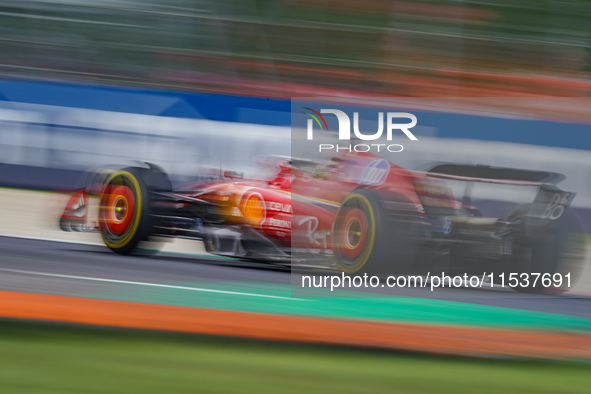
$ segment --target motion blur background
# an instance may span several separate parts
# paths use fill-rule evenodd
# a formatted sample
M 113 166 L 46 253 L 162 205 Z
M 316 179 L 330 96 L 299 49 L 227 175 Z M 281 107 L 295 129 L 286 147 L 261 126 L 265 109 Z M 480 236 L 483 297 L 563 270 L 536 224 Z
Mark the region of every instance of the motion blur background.
M 588 96 L 590 91 L 591 4 L 586 0 L 444 1 L 229 0 L 119 1 L 109 0 L 87 1 L 3 1 L 0 7 L 0 72 L 6 77 L 110 83 L 171 89 L 288 98 L 295 95 L 446 96 Z
M 591 233 L 591 155 L 589 100 L 591 87 L 591 1 L 511 0 L 494 1 L 277 0 L 0 1 L 0 186 L 47 190 L 72 189 L 81 173 L 90 168 L 146 160 L 162 165 L 177 182 L 186 181 L 212 162 L 256 176 L 253 157 L 259 154 L 290 155 L 291 97 L 331 97 L 380 106 L 379 96 L 412 99 L 420 110 L 420 147 L 410 151 L 416 159 L 457 161 L 556 171 L 568 175 L 562 187 L 579 193 L 574 204 Z M 0 347 L 10 368 L 0 368 L 0 377 L 14 393 L 27 381 L 34 388 L 54 387 L 56 392 L 90 391 L 86 383 L 69 377 L 94 371 L 94 366 L 110 374 L 115 370 L 126 385 L 146 384 L 143 392 L 170 392 L 176 381 L 193 388 L 209 378 L 206 390 L 247 391 L 324 388 L 340 391 L 388 391 L 399 384 L 405 391 L 457 391 L 472 367 L 478 370 L 466 391 L 587 391 L 589 386 L 588 364 L 484 364 L 470 360 L 462 364 L 398 354 L 364 354 L 369 367 L 359 367 L 359 353 L 333 354 L 334 349 L 319 348 L 299 350 L 210 341 L 209 337 L 161 346 L 162 352 L 152 351 L 161 338 L 148 336 L 142 344 L 112 332 L 52 334 L 60 327 L 14 325 L 0 319 Z M 346 311 L 348 317 L 370 316 L 377 321 L 414 322 L 460 326 L 549 330 L 588 338 L 591 327 L 587 303 L 567 304 L 560 315 L 562 299 L 508 298 L 500 308 L 464 303 L 430 304 L 420 297 L 376 301 L 375 315 L 364 315 L 364 303 L 329 304 L 323 311 L 314 303 L 288 310 L 279 305 L 274 314 L 308 315 Z M 176 284 L 202 280 L 198 286 L 213 286 L 213 280 L 250 277 L 239 283 L 249 293 L 290 286 L 284 277 L 261 284 L 252 279 L 264 276 L 260 271 L 231 267 L 193 263 L 174 272 L 182 263 L 162 259 L 163 269 L 143 260 L 104 269 L 102 260 L 86 266 L 94 276 L 126 272 L 121 278 L 133 281 L 140 270 L 153 281 L 170 274 Z M 45 237 L 48 230 L 31 225 L 43 208 L 44 194 L 0 189 L 0 206 L 4 208 L 1 233 L 24 226 L 21 236 Z M 0 252 L 0 262 L 50 271 L 49 256 L 33 261 L 20 257 L 28 248 L 22 239 Z M 58 253 L 52 262 L 66 274 L 74 276 L 84 251 L 52 246 Z M 229 297 L 218 304 L 217 297 L 190 299 L 200 307 L 238 310 L 249 303 Z M 44 293 L 27 282 L 12 281 L 5 272 L 0 277 L 0 290 Z M 476 354 L 428 333 L 416 343 L 439 342 L 448 354 Z M 198 361 L 179 378 L 177 359 Z M 115 298 L 111 290 L 89 295 L 79 286 L 81 297 Z M 138 295 L 135 302 L 158 298 L 156 290 Z M 571 351 L 588 360 L 588 350 L 572 345 Z M 115 379 L 106 391 L 120 392 L 123 386 Z M 517 341 L 505 347 L 511 355 L 519 354 Z M 161 376 L 167 385 L 149 385 L 153 376 Z M 443 111 L 434 97 L 451 98 Z M 64 281 L 52 283 L 52 294 L 59 294 Z M 534 354 L 551 354 L 549 341 Z M 442 117 L 427 115 L 437 105 Z M 493 350 L 499 345 L 490 338 L 486 347 Z M 90 366 L 79 361 L 94 358 L 97 364 Z M 53 206 L 57 214 L 63 207 L 62 200 Z M 234 281 L 219 288 L 234 290 Z M 143 359 L 157 360 L 151 365 L 142 364 Z M 204 274 L 197 279 L 185 272 Z M 97 260 L 111 257 L 97 253 Z

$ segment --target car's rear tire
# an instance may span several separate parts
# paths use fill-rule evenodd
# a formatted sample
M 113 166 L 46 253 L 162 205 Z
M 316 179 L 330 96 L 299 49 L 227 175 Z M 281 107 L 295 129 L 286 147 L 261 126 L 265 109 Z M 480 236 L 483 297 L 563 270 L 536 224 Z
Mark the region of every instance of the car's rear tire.
M 412 221 L 408 219 L 408 215 L 401 215 L 402 219 L 388 216 L 381 200 L 374 191 L 366 189 L 358 189 L 346 198 L 337 213 L 333 226 L 333 256 L 338 269 L 348 274 L 368 273 L 374 275 L 387 275 L 407 273 L 413 265 L 418 243 L 418 238 L 412 236 Z M 395 200 L 402 200 L 401 196 L 396 196 Z
M 514 242 L 514 252 L 504 274 L 516 273 L 520 279 L 525 274 L 516 287 L 512 287 L 515 291 L 529 293 L 554 292 L 562 292 L 567 291 L 576 283 L 584 265 L 587 245 L 582 223 L 578 215 L 571 209 L 567 209 L 561 217 L 555 220 L 531 218 L 527 216 L 532 204 L 523 204 L 514 209 L 508 216 L 509 221 L 520 222 L 522 235 Z M 560 274 L 563 285 L 555 287 L 546 285 L 548 281 L 542 281 L 540 276 L 535 283 L 533 273 L 549 276 Z M 570 287 L 564 277 L 569 273 Z

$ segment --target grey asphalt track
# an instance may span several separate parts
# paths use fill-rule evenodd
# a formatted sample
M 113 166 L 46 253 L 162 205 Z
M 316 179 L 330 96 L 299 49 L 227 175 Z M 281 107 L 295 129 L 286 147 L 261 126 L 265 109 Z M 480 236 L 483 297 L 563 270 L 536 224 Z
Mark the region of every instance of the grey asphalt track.
M 103 247 L 97 246 L 0 236 L 0 290 L 32 293 L 82 296 L 99 292 L 109 292 L 121 285 L 118 281 L 176 284 L 199 283 L 239 282 L 256 288 L 256 284 L 290 285 L 292 281 L 291 272 L 289 268 L 233 259 L 172 253 L 163 253 L 152 256 L 120 256 Z M 447 300 L 591 318 L 591 297 L 564 294 L 553 296 L 516 293 L 507 289 L 457 289 L 453 288 L 439 289 L 435 292 L 420 288 L 388 289 L 390 294 L 411 297 Z M 106 281 L 91 281 L 82 278 L 98 278 Z

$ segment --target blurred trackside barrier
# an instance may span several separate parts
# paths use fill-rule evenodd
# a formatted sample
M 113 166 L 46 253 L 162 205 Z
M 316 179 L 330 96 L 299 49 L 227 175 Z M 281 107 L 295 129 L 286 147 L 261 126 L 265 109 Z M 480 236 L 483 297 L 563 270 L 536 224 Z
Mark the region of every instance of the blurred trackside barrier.
M 0 81 L 0 183 L 5 186 L 50 189 L 71 188 L 80 173 L 90 168 L 108 165 L 127 165 L 135 161 L 152 161 L 161 165 L 172 174 L 185 177 L 195 174 L 198 165 L 207 158 L 216 157 L 224 167 L 244 170 L 253 165 L 251 158 L 256 154 L 271 153 L 290 155 L 289 130 L 286 126 L 278 130 L 276 125 L 289 125 L 289 107 L 287 102 L 273 100 L 137 89 L 32 82 Z
M 196 175 L 200 164 L 213 158 L 217 165 L 255 175 L 257 170 L 252 158 L 259 154 L 290 155 L 290 101 L 284 100 L 134 88 L 10 80 L 0 80 L 0 185 L 41 189 L 66 189 L 74 187 L 79 174 L 90 168 L 108 165 L 124 165 L 144 160 L 160 164 L 179 181 Z M 419 142 L 399 156 L 401 165 L 414 161 L 450 161 L 549 170 L 566 174 L 568 179 L 561 184 L 562 188 L 578 192 L 574 205 L 585 210 L 591 207 L 591 183 L 587 182 L 591 169 L 591 134 L 587 119 L 580 117 L 581 111 L 567 108 L 555 116 L 551 108 L 529 107 L 536 99 L 524 100 L 518 112 L 500 98 L 498 111 L 472 108 L 456 113 L 438 113 L 423 109 L 413 110 L 419 120 L 416 130 Z M 538 120 L 548 114 L 551 119 L 575 119 L 578 123 L 556 120 Z M 362 119 L 369 131 L 375 119 Z M 474 100 L 462 102 L 458 105 L 473 106 Z M 516 115 L 504 116 L 504 109 Z

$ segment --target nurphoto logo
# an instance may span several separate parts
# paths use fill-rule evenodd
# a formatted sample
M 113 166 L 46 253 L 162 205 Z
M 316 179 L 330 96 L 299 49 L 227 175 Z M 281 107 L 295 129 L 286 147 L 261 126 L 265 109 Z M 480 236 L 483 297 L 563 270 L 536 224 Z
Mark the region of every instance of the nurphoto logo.
M 323 114 L 331 114 L 337 117 L 338 125 L 338 139 L 351 141 L 352 138 L 364 141 L 374 141 L 381 138 L 384 132 L 384 112 L 378 112 L 378 130 L 375 132 L 362 132 L 359 128 L 359 112 L 353 112 L 353 137 L 351 133 L 351 124 L 350 117 L 343 111 L 335 109 L 321 109 L 320 112 L 308 107 L 303 107 L 310 112 L 305 113 L 311 117 L 307 122 L 307 140 L 314 140 L 314 124 L 317 124 L 321 132 L 325 131 L 329 131 L 328 126 Z M 405 112 L 386 112 L 386 139 L 392 142 L 392 136 L 394 131 L 401 131 L 412 141 L 418 141 L 416 137 L 409 129 L 413 128 L 417 123 L 417 119 L 415 115 Z M 381 149 L 391 152 L 402 152 L 403 146 L 399 144 L 367 143 L 343 145 L 322 143 L 318 145 L 320 152 L 328 150 L 356 152 L 366 152 L 373 150 L 380 152 Z M 398 123 L 401 119 L 406 119 L 410 121 L 405 123 Z

